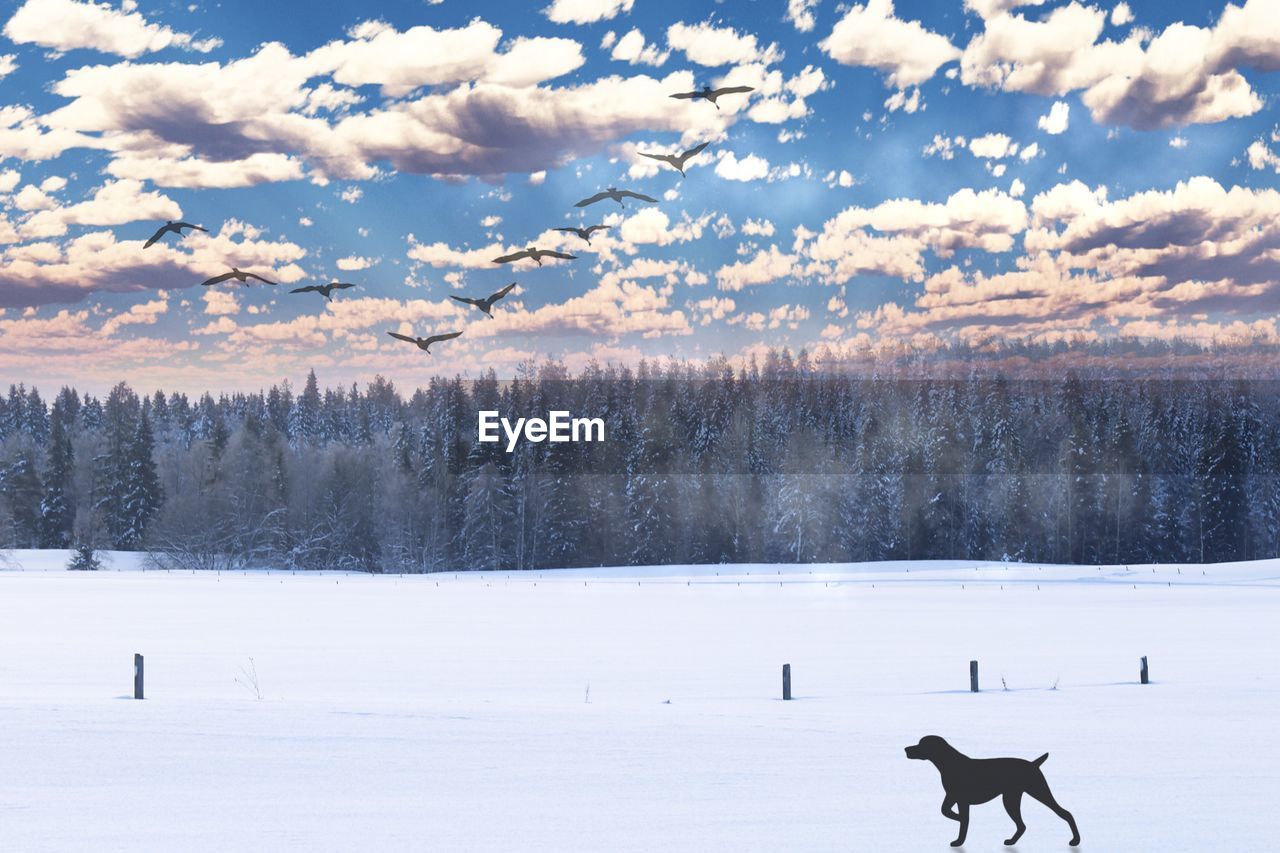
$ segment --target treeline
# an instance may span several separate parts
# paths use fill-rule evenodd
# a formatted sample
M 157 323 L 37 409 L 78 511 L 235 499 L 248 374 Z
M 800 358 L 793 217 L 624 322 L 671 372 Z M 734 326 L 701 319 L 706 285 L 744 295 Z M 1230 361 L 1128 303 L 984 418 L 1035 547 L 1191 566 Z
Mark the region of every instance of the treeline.
M 723 362 L 588 368 L 574 377 L 556 362 L 528 368 L 512 381 L 440 379 L 404 398 L 382 377 L 362 388 L 321 390 L 313 372 L 299 394 L 286 383 L 262 393 L 189 398 L 179 393 L 139 396 L 122 382 L 103 401 L 63 388 L 48 406 L 35 389 L 13 387 L 0 405 L 0 547 L 103 547 L 152 550 L 163 564 L 185 568 L 272 567 L 409 571 L 637 564 L 961 558 L 1085 563 L 1200 562 L 1273 557 L 1280 553 L 1280 387 L 1269 381 L 1105 379 L 1071 375 L 1054 382 L 1002 379 L 872 379 L 834 374 L 784 351 L 739 370 Z M 509 455 L 502 445 L 476 443 L 477 411 L 491 408 L 512 419 L 560 410 L 606 420 L 606 442 L 574 444 L 522 443 Z

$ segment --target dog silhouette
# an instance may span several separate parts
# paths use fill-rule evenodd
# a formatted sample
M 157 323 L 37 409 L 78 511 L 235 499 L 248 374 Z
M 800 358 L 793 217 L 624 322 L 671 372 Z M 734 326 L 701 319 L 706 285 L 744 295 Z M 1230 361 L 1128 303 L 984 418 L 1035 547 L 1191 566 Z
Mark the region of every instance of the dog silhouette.
M 1026 829 L 1021 814 L 1021 800 L 1024 793 L 1041 802 L 1066 822 L 1072 831 L 1071 846 L 1079 846 L 1080 836 L 1073 815 L 1055 801 L 1040 767 L 1048 757 L 1048 752 L 1033 761 L 1014 758 L 974 759 L 962 754 L 941 737 L 931 734 L 924 737 L 915 745 L 904 748 L 908 759 L 926 760 L 932 762 L 940 773 L 945 795 L 941 810 L 943 815 L 960 823 L 958 836 L 950 845 L 957 848 L 964 843 L 969 826 L 970 806 L 987 802 L 1001 795 L 1005 809 L 1015 824 L 1015 833 L 1004 841 L 1005 845 L 1015 845 Z

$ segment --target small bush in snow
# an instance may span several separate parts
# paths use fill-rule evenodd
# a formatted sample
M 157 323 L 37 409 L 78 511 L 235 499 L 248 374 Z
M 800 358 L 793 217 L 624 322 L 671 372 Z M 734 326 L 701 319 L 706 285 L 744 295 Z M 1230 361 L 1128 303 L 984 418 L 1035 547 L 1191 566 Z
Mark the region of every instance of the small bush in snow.
M 68 571 L 97 571 L 102 567 L 96 551 L 92 546 L 85 543 L 80 543 L 73 549 L 71 558 L 67 566 Z

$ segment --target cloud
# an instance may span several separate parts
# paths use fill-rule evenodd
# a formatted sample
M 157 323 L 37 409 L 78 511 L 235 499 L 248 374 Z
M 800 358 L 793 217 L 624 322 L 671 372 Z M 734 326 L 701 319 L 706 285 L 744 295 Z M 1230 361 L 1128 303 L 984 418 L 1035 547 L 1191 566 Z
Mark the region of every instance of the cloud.
M 813 12 L 820 0 L 788 0 L 785 18 L 792 23 L 799 32 L 809 32 L 813 30 L 816 24 Z
M 1007 135 L 1000 133 L 989 133 L 979 137 L 971 139 L 968 147 L 972 154 L 978 158 L 999 160 L 1014 155 L 1018 152 L 1019 146 Z
M 193 157 L 175 158 L 141 156 L 124 154 L 113 159 L 106 167 L 106 171 L 115 177 L 149 181 L 158 186 L 181 188 L 233 188 L 253 186 L 264 183 L 295 180 L 303 177 L 302 163 L 296 158 L 285 154 L 260 152 L 244 158 L 220 161 L 206 160 Z
M 1127 2 L 1119 2 L 1112 10 L 1110 16 L 1110 21 L 1113 26 L 1123 26 L 1131 23 L 1135 18 Z
M 586 24 L 614 18 L 620 13 L 630 12 L 635 0 L 554 0 L 543 12 L 553 22 L 564 23 Z
M 1247 159 L 1250 167 L 1255 170 L 1263 170 L 1271 168 L 1280 175 L 1280 155 L 1272 151 L 1263 139 L 1258 139 L 1251 143 L 1246 152 Z M 1273 132 L 1272 139 L 1279 142 L 1280 132 Z
M 741 261 L 721 267 L 716 273 L 717 286 L 721 291 L 739 291 L 746 287 L 769 283 L 793 275 L 798 270 L 799 256 L 780 252 L 776 245 L 771 245 L 767 249 L 759 251 L 748 261 Z
M 733 151 L 726 151 L 721 156 L 715 168 L 715 173 L 722 178 L 733 181 L 748 182 L 762 179 L 768 177 L 770 170 L 770 164 L 767 160 L 753 153 L 739 160 Z
M 689 61 L 704 66 L 713 67 L 751 63 L 769 65 L 781 60 L 782 54 L 775 43 L 766 48 L 759 45 L 755 35 L 740 33 L 730 27 L 718 27 L 706 22 L 691 25 L 679 22 L 670 26 L 667 31 L 668 44 L 672 49 L 684 52 Z
M 358 271 L 366 269 L 378 263 L 378 259 L 360 256 L 347 256 L 336 260 L 335 264 L 338 269 L 345 271 Z
M 618 61 L 624 61 L 632 65 L 641 64 L 660 66 L 666 62 L 669 56 L 669 52 L 663 51 L 655 44 L 647 44 L 643 33 L 638 29 L 633 28 L 616 42 L 611 53 L 611 59 Z
M 222 44 L 217 38 L 198 40 L 189 34 L 174 31 L 167 27 L 147 22 L 140 13 L 116 9 L 105 3 L 79 2 L 72 0 L 26 0 L 4 26 L 4 35 L 17 44 L 34 44 L 60 51 L 85 48 L 132 58 L 173 46 L 207 53 Z
M 1036 21 L 1008 12 L 985 19 L 985 30 L 970 41 L 961 58 L 961 80 L 967 85 L 1060 96 L 1079 89 L 1095 123 L 1123 125 L 1143 130 L 1220 121 L 1256 113 L 1264 104 L 1237 68 L 1250 67 L 1263 72 L 1280 69 L 1280 35 L 1273 6 L 1266 0 L 1247 0 L 1243 6 L 1227 5 L 1214 28 L 1204 28 L 1174 22 L 1144 45 L 1148 33 L 1134 30 L 1123 41 L 1099 40 L 1106 23 L 1106 11 L 1073 1 Z
M 18 307 L 77 301 L 94 292 L 136 292 L 194 286 L 212 274 L 225 270 L 232 265 L 262 273 L 284 284 L 302 279 L 304 271 L 294 263 L 307 254 L 301 247 L 288 242 L 264 240 L 260 229 L 229 219 L 216 234 L 193 233 L 174 245 L 162 242 L 144 250 L 142 238 L 120 241 L 110 231 L 92 231 L 61 242 L 43 241 L 10 246 L 0 252 L 0 307 Z M 105 215 L 124 216 L 107 210 Z
M 181 206 L 158 191 L 144 191 L 142 182 L 130 179 L 108 181 L 98 188 L 90 199 L 73 205 L 61 206 L 36 189 L 44 203 L 27 209 L 39 209 L 19 227 L 24 238 L 40 238 L 60 236 L 66 233 L 69 225 L 116 225 L 142 220 L 158 220 L 179 219 L 182 214 Z
M 238 314 L 241 307 L 236 295 L 232 291 L 214 289 L 210 288 L 205 291 L 203 298 L 205 305 L 204 313 L 216 316 L 225 316 Z
M 100 334 L 107 336 L 114 335 L 119 328 L 126 325 L 154 325 L 158 317 L 168 312 L 168 303 L 167 294 L 162 291 L 158 298 L 144 303 L 132 306 L 125 311 L 114 314 L 105 321 L 100 328 Z
M 1051 135 L 1063 134 L 1069 128 L 1069 105 L 1062 101 L 1056 101 L 1052 106 L 1049 113 L 1038 118 L 1037 125 L 1040 129 Z
M 3 79 L 15 71 L 18 67 L 15 54 L 0 54 L 0 79 Z
M 867 4 L 851 6 L 829 35 L 818 46 L 834 59 L 844 65 L 872 67 L 887 72 L 886 85 L 899 89 L 923 83 L 931 78 L 940 66 L 959 57 L 962 53 L 944 36 L 927 30 L 918 21 L 905 21 L 894 17 L 893 0 L 868 0 Z

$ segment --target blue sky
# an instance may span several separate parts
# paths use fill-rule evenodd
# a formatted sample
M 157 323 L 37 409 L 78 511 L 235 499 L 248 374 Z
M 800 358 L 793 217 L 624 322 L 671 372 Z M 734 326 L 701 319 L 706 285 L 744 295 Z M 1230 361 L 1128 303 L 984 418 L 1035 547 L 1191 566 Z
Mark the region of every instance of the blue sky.
M 410 386 L 436 372 L 474 374 L 490 365 L 507 376 L 526 358 L 633 362 L 642 357 L 742 357 L 777 344 L 838 354 L 1015 338 L 1186 337 L 1223 345 L 1274 339 L 1280 247 L 1280 131 L 1273 108 L 1280 80 L 1280 20 L 1273 3 L 908 2 L 560 0 L 531 3 L 103 3 L 27 0 L 5 13 L 0 55 L 0 363 L 14 379 L 100 388 L 122 377 L 146 386 L 250 388 L 314 368 L 331 383 L 385 375 Z M 578 253 L 577 262 L 497 267 L 489 259 L 531 243 Z M 751 84 L 757 91 L 711 104 L 667 99 L 666 94 L 706 83 Z M 280 281 L 281 287 L 197 286 L 230 263 Z M 611 184 L 659 197 L 658 205 L 572 204 Z M 683 178 L 635 152 L 678 150 L 710 142 Z M 178 215 L 211 231 L 142 250 L 157 225 Z M 425 355 L 385 335 L 460 330 L 464 336 Z M 514 280 L 521 286 L 486 318 L 447 295 L 483 296 Z M 288 288 L 335 279 L 359 284 L 329 302 Z M 598 222 L 612 226 L 591 247 L 549 228 Z

